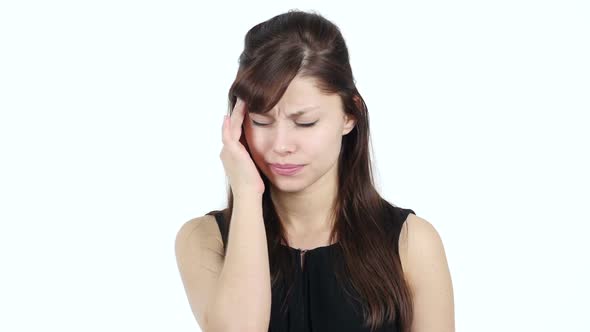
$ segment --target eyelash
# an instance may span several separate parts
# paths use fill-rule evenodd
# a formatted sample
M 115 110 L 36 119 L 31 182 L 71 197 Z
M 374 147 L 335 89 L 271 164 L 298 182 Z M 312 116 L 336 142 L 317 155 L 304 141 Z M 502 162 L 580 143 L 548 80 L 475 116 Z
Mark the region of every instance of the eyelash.
M 316 122 L 305 124 L 297 124 L 297 126 L 307 128 L 314 126 L 317 122 L 316 120 Z M 258 123 L 257 122 L 252 120 L 252 122 L 255 126 L 264 127 L 269 125 L 270 124 L 266 124 Z

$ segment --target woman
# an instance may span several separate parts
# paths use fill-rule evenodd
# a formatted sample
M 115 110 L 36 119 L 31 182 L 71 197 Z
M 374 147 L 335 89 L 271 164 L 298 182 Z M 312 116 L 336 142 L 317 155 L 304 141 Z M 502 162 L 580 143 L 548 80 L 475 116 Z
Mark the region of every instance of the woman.
M 237 76 L 229 91 L 230 116 L 224 117 L 222 128 L 223 148 L 220 155 L 230 185 L 227 208 L 186 222 L 179 231 L 176 240 L 177 262 L 192 311 L 203 331 L 454 331 L 454 310 L 452 284 L 442 242 L 437 232 L 429 222 L 415 215 L 413 210 L 397 207 L 381 198 L 373 183 L 369 151 L 369 120 L 367 108 L 354 83 L 345 42 L 337 26 L 318 14 L 298 11 L 290 11 L 256 25 L 246 34 L 244 50 L 240 57 Z

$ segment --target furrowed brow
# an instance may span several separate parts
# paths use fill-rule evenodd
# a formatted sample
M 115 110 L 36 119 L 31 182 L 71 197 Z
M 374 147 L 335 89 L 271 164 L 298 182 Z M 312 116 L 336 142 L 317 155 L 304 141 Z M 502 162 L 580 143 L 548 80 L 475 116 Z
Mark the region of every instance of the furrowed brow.
M 288 117 L 294 119 L 292 118 L 297 118 L 303 115 L 308 111 L 314 110 L 319 108 L 319 106 L 309 106 L 311 107 L 306 107 L 299 110 L 289 115 Z M 267 117 L 272 117 L 272 115 L 264 113 L 265 114 L 260 114 Z

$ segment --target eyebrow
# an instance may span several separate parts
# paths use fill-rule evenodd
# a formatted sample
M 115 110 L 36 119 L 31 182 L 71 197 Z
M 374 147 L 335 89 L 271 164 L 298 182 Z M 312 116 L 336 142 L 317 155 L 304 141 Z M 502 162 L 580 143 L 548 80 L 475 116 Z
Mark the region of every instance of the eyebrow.
M 290 118 L 297 118 L 304 114 L 308 111 L 314 110 L 320 108 L 320 106 L 310 106 L 301 109 L 288 116 Z M 268 117 L 272 115 L 269 115 L 265 113 L 263 114 L 259 114 Z

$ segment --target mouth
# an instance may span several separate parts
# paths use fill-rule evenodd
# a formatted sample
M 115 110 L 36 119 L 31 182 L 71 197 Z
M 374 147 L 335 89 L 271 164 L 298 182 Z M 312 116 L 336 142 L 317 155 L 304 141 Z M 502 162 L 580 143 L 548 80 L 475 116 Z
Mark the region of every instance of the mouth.
M 289 176 L 297 174 L 305 165 L 289 164 L 270 164 L 270 167 L 272 171 L 276 174 L 285 176 Z
M 271 163 L 270 165 L 277 168 L 284 169 L 289 169 L 296 168 L 304 165 L 300 164 L 285 164 Z

